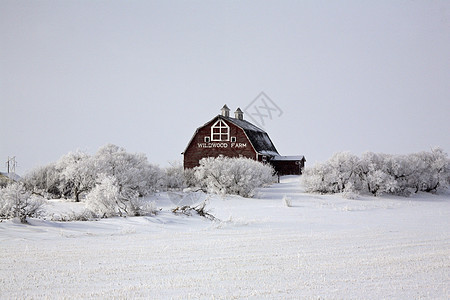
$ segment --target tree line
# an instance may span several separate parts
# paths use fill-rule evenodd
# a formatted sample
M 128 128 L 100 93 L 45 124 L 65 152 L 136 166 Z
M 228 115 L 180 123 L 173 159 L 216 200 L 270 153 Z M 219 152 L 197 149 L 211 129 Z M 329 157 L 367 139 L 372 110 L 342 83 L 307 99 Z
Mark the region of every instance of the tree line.
M 179 190 L 189 187 L 196 187 L 205 192 L 221 194 L 235 194 L 247 197 L 252 196 L 254 189 L 273 181 L 273 167 L 245 158 L 231 158 L 223 157 L 202 159 L 199 166 L 193 169 L 184 170 L 182 163 L 172 163 L 168 168 L 161 168 L 156 165 L 149 163 L 146 156 L 140 153 L 128 153 L 125 149 L 115 145 L 109 144 L 102 147 L 93 155 L 78 151 L 68 153 L 55 162 L 38 168 L 25 175 L 22 182 L 8 184 L 4 182 L 0 192 L 0 218 L 20 217 L 23 222 L 28 217 L 37 215 L 44 199 L 64 199 L 77 202 L 83 201 L 92 216 L 97 217 L 125 216 L 130 215 L 136 216 L 155 213 L 155 206 L 145 197 L 158 191 Z
M 306 169 L 302 178 L 306 191 L 325 194 L 332 193 L 367 193 L 377 196 L 383 194 L 389 194 L 407 196 L 419 192 L 429 192 L 434 193 L 448 188 L 450 181 L 450 161 L 444 151 L 439 148 L 435 148 L 428 152 L 422 152 L 405 155 L 394 155 L 369 152 L 363 154 L 359 157 L 348 152 L 340 152 L 335 154 L 327 161 Z
M 155 204 L 145 197 L 159 191 L 181 191 L 189 187 L 208 193 L 223 194 L 233 194 L 252 198 L 255 189 L 274 182 L 274 168 L 269 164 L 264 164 L 247 158 L 211 157 L 202 159 L 197 167 L 185 170 L 180 163 L 172 163 L 168 168 L 161 168 L 149 162 L 144 154 L 128 152 L 119 146 L 109 144 L 102 147 L 93 155 L 78 151 L 68 153 L 55 162 L 38 168 L 25 175 L 21 182 L 0 181 L 0 218 L 9 218 L 18 217 L 24 223 L 28 217 L 38 216 L 45 199 L 67 199 L 67 201 L 84 202 L 86 206 L 88 215 L 85 219 L 118 216 L 132 216 L 155 214 Z M 406 196 L 420 191 L 433 193 L 448 188 L 450 181 L 450 160 L 442 149 L 436 148 L 428 152 L 423 152 L 406 155 L 393 155 L 368 152 L 359 157 L 348 152 L 338 152 L 327 161 L 304 170 L 302 179 L 306 192 L 325 193 L 341 193 L 350 197 L 355 194 L 368 193 L 377 196 L 385 193 Z

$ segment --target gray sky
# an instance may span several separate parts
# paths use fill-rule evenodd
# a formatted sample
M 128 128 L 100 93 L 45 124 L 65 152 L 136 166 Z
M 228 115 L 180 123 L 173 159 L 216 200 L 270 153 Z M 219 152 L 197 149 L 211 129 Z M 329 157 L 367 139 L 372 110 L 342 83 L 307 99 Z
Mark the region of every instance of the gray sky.
M 102 145 L 111 143 L 124 147 L 130 152 L 146 153 L 150 162 L 164 166 L 170 161 L 183 159 L 181 154 L 196 129 L 214 117 L 225 103 L 234 111 L 238 106 L 245 109 L 262 90 L 284 112 L 266 121 L 264 126 L 281 155 L 305 154 L 308 165 L 325 160 L 337 151 L 350 151 L 358 155 L 366 151 L 402 154 L 426 150 L 440 145 L 446 152 L 450 152 L 450 1 L 18 1 L 1 0 L 0 5 L 0 155 L 2 172 L 8 156 L 17 156 L 18 173 L 22 174 L 35 167 L 55 161 L 68 152 L 80 149 L 92 154 Z

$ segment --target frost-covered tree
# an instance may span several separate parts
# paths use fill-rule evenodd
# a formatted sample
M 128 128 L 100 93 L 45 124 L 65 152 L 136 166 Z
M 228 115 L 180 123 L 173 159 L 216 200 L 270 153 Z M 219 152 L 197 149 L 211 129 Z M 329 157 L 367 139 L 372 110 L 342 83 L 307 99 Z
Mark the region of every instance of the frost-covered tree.
M 360 184 L 360 179 L 358 175 L 359 165 L 359 161 L 358 157 L 348 152 L 340 152 L 342 153 L 337 153 L 331 158 L 329 162 L 330 166 L 331 177 L 333 177 L 331 184 L 335 192 L 342 192 L 349 189 L 349 185 L 356 189 Z
M 211 157 L 200 160 L 200 165 L 194 169 L 195 175 L 198 181 L 208 192 L 220 194 L 236 194 L 245 197 L 251 197 L 255 188 L 260 187 L 266 184 L 273 182 L 273 178 L 274 170 L 270 165 L 261 163 L 247 158 L 240 158 L 218 157 L 216 158 Z
M 450 162 L 446 153 L 441 148 L 434 148 L 429 152 L 421 152 L 412 156 L 412 159 L 417 168 L 415 179 L 415 186 L 417 191 L 434 192 L 440 189 L 445 189 L 449 187 L 450 166 Z
M 41 199 L 34 196 L 31 196 L 31 192 L 27 191 L 24 184 L 15 182 L 10 184 L 4 188 L 0 189 L 0 216 L 6 218 L 19 218 L 22 223 L 27 223 L 27 217 L 34 217 L 38 215 L 43 203 Z
M 0 176 L 0 188 L 3 188 L 7 186 L 9 182 L 10 181 L 8 177 L 1 175 Z
M 384 155 L 384 164 L 383 171 L 389 176 L 390 180 L 395 182 L 395 185 L 391 185 L 391 193 L 399 195 L 408 196 L 413 192 L 412 183 L 413 177 L 417 170 L 412 162 L 411 155 Z
M 163 174 L 159 167 L 150 164 L 144 154 L 131 154 L 126 152 L 125 149 L 112 144 L 108 144 L 98 150 L 94 157 L 94 164 L 98 174 L 104 174 L 115 178 L 120 192 L 129 190 L 137 192 L 139 196 L 144 196 L 157 190 L 161 185 Z
M 87 193 L 94 187 L 97 174 L 92 158 L 88 154 L 78 151 L 76 152 L 71 152 L 64 156 L 57 162 L 56 167 L 60 173 L 60 191 L 66 195 L 72 196 L 76 202 L 80 202 L 80 197 L 83 193 Z
M 330 166 L 326 163 L 316 163 L 313 167 L 305 168 L 303 173 L 302 180 L 306 192 L 315 192 L 323 194 L 330 193 L 332 192 L 329 183 L 329 178 L 328 174 L 330 174 L 331 170 Z
M 133 215 L 146 215 L 154 212 L 154 205 L 143 197 L 155 191 L 160 187 L 163 180 L 163 173 L 158 167 L 148 163 L 146 156 L 143 154 L 133 154 L 127 153 L 124 148 L 109 144 L 99 149 L 92 159 L 92 167 L 95 171 L 97 175 L 95 187 L 87 194 L 86 199 L 87 206 L 98 215 L 102 217 Z
M 119 189 L 117 182 L 115 178 L 111 176 L 103 175 L 100 181 L 86 196 L 85 202 L 88 209 L 89 209 L 101 217 L 109 217 L 124 213 L 125 213 L 126 209 L 126 205 L 120 202 Z
M 201 185 L 198 181 L 195 175 L 195 170 L 193 169 L 185 169 L 184 172 L 184 177 L 185 183 L 187 187 L 197 187 Z
M 435 192 L 440 189 L 444 189 L 449 186 L 450 168 L 450 163 L 446 153 L 439 147 L 431 151 L 407 155 L 398 155 L 380 154 L 369 152 L 365 153 L 359 158 L 344 152 L 336 154 L 329 160 L 325 162 L 306 169 L 304 173 L 303 180 L 307 192 L 331 193 L 346 192 L 366 192 L 376 195 L 387 193 L 406 196 L 413 192 L 423 191 L 428 192 Z
M 36 168 L 24 176 L 24 181 L 27 187 L 35 193 L 43 196 L 47 198 L 60 198 L 62 195 L 60 190 L 61 180 L 60 172 L 56 169 L 56 164 L 53 163 L 48 165 Z
M 139 197 L 144 196 L 159 189 L 162 185 L 163 179 L 163 173 L 158 167 L 148 163 L 146 156 L 143 154 L 135 154 L 127 153 L 125 149 L 110 144 L 100 148 L 96 154 L 92 156 L 80 151 L 72 152 L 65 155 L 55 163 L 34 170 L 26 176 L 26 182 L 28 187 L 35 193 L 48 197 L 58 197 L 73 198 L 76 202 L 81 201 L 86 194 L 90 192 L 99 181 L 100 174 L 102 174 L 114 177 L 120 192 L 123 197 L 137 193 Z
M 339 193 L 345 191 L 351 191 L 354 189 L 360 189 L 361 183 L 359 172 L 361 166 L 358 158 L 348 152 L 341 152 L 333 155 L 327 162 L 318 164 L 310 168 L 305 169 L 303 180 L 307 192 L 332 193 Z
M 368 152 L 362 155 L 359 165 L 360 165 L 360 177 L 365 184 L 363 185 L 368 189 L 366 190 L 376 196 L 385 193 L 394 193 L 397 189 L 397 183 L 394 177 L 389 174 L 387 160 L 387 156 L 383 154 L 379 154 Z
M 186 181 L 185 171 L 182 164 L 180 162 L 176 161 L 177 162 L 171 162 L 169 167 L 165 168 L 164 184 L 167 190 L 181 190 L 187 186 Z
M 100 181 L 86 196 L 86 207 L 100 217 L 125 216 L 131 216 L 146 215 L 154 213 L 155 209 L 153 203 L 146 199 L 139 197 L 138 192 L 127 188 L 120 188 L 117 179 L 113 176 L 102 174 L 100 177 Z

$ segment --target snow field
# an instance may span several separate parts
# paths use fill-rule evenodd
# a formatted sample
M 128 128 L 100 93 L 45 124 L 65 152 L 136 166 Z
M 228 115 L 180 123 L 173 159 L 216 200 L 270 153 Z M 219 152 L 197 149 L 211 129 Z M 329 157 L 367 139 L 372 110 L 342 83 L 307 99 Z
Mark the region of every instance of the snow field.
M 212 222 L 199 217 L 174 216 L 167 210 L 171 205 L 166 195 L 158 195 L 156 204 L 164 209 L 155 217 L 114 218 L 91 222 L 59 222 L 32 220 L 29 226 L 9 221 L 0 223 L 0 299 L 28 298 L 39 299 L 90 298 L 241 299 L 283 298 L 368 299 L 391 298 L 416 299 L 421 298 L 446 299 L 450 298 L 450 217 L 449 196 L 420 195 L 409 198 L 387 197 L 383 198 L 363 197 L 357 200 L 342 199 L 338 196 L 325 196 L 304 194 L 297 184 L 297 177 L 287 177 L 279 184 L 260 190 L 256 199 L 246 199 L 236 196 L 214 197 L 209 201 L 210 212 L 223 221 Z M 282 200 L 285 194 L 291 199 L 292 207 L 286 207 Z

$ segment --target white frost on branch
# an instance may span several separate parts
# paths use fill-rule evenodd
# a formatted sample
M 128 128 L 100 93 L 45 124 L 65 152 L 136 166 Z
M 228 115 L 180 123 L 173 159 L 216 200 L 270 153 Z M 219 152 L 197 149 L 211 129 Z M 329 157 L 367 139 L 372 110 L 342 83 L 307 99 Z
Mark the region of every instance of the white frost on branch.
M 345 194 L 363 192 L 370 193 L 376 196 L 387 193 L 406 196 L 420 191 L 429 192 L 435 192 L 448 188 L 450 181 L 450 161 L 444 151 L 439 148 L 435 148 L 428 152 L 423 152 L 406 155 L 396 155 L 380 154 L 369 152 L 363 154 L 360 158 L 347 152 L 336 153 L 327 161 L 306 169 L 302 178 L 307 192 L 330 193 L 341 193 Z

